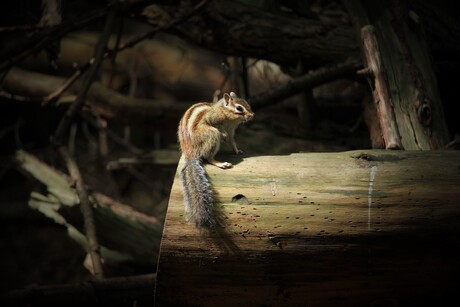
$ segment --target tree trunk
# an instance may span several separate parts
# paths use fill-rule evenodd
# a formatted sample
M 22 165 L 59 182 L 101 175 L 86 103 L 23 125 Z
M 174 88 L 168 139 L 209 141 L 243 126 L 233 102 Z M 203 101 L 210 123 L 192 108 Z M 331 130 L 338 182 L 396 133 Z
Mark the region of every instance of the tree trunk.
M 438 89 L 436 77 L 434 73 L 428 49 L 425 40 L 422 24 L 414 12 L 410 11 L 399 2 L 393 1 L 374 2 L 355 0 L 346 0 L 344 2 L 357 30 L 361 33 L 364 42 L 363 51 L 374 94 L 374 100 L 377 106 L 383 136 L 387 148 L 399 148 L 409 150 L 419 150 L 440 149 L 448 143 L 449 137 Z M 375 38 L 375 44 L 367 43 Z
M 452 151 L 398 151 L 371 150 L 337 153 L 294 154 L 287 156 L 265 156 L 227 160 L 236 164 L 234 168 L 225 171 L 209 165 L 206 169 L 219 198 L 224 222 L 213 232 L 200 232 L 192 225 L 185 222 L 182 189 L 177 174 L 171 193 L 160 254 L 156 300 L 158 306 L 326 306 L 411 305 L 437 303 L 456 295 L 460 270 L 456 249 L 458 240 L 460 211 L 457 202 L 460 198 L 459 181 L 460 153 Z

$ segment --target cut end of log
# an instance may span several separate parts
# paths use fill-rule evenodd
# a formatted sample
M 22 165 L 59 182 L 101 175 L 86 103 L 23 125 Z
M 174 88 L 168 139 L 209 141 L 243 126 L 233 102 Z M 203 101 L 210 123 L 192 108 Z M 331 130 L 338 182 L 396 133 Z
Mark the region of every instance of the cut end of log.
M 396 143 L 389 143 L 386 147 L 387 150 L 402 150 L 402 149 L 401 145 L 400 145 Z

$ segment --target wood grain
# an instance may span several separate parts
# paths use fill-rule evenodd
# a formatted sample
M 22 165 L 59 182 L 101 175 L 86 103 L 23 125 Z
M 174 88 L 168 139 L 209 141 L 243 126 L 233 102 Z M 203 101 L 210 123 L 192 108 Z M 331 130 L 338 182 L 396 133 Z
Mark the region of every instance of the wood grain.
M 223 170 L 210 166 L 205 167 L 221 202 L 216 205 L 221 208 L 223 219 L 222 227 L 211 232 L 201 232 L 185 222 L 181 188 L 177 175 L 172 189 L 161 248 L 156 293 L 156 305 L 205 306 L 255 306 L 344 305 L 405 304 L 417 302 L 439 302 L 453 294 L 455 285 L 454 278 L 460 272 L 455 253 L 458 248 L 460 184 L 460 153 L 451 151 L 410 152 L 369 150 L 335 153 L 292 154 L 287 156 L 262 156 L 228 160 L 236 165 L 233 169 Z

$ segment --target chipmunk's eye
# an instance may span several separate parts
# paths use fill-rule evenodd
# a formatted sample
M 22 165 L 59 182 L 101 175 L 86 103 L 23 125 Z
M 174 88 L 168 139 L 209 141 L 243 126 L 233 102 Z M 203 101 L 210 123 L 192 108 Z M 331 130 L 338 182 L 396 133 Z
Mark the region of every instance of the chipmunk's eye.
M 243 113 L 243 109 L 244 110 L 242 106 L 241 105 L 237 105 L 235 108 L 237 112 L 238 110 L 239 113 Z

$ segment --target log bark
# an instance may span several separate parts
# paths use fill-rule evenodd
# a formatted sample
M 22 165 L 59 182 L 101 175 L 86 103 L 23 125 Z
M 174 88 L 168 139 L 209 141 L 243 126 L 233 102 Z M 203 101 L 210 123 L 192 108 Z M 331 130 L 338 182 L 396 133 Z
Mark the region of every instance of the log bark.
M 363 41 L 363 46 L 364 54 L 367 65 L 365 69 L 366 73 L 372 78 L 374 87 L 373 89 L 374 99 L 382 133 L 386 149 L 403 149 L 400 136 L 399 131 L 391 101 L 391 97 L 387 83 L 382 61 L 380 50 L 375 33 L 375 30 L 373 26 L 368 25 L 361 28 L 361 37 Z
M 107 117 L 116 119 L 122 121 L 128 121 L 139 124 L 152 122 L 152 120 L 160 120 L 165 119 L 178 118 L 191 105 L 184 103 L 166 103 L 159 100 L 128 97 L 108 88 L 97 82 L 93 82 L 88 92 L 88 99 L 93 107 Z M 4 79 L 3 88 L 12 93 L 18 93 L 21 95 L 28 95 L 32 97 L 45 96 L 53 92 L 66 82 L 64 78 L 23 70 L 19 68 L 12 68 Z M 66 92 L 66 94 L 76 95 L 81 89 L 81 81 L 77 81 Z M 42 101 L 38 99 L 37 103 Z
M 460 272 L 457 256 L 460 210 L 458 206 L 460 175 L 460 153 L 452 151 L 400 151 L 370 150 L 336 153 L 315 153 L 226 159 L 235 165 L 234 169 L 223 170 L 210 166 L 205 167 L 219 199 L 218 205 L 223 215 L 222 227 L 209 232 L 201 232 L 184 221 L 184 208 L 181 189 L 177 174 L 172 188 L 162 242 L 157 276 L 156 301 L 158 306 L 322 306 L 346 306 L 438 304 L 455 296 L 459 284 L 457 276 Z
M 411 17 L 409 9 L 399 2 L 392 1 L 369 2 L 357 0 L 346 0 L 344 3 L 358 32 L 364 29 L 364 33 L 370 34 L 366 29 L 375 29 L 375 38 L 379 53 L 373 52 L 365 45 L 364 50 L 367 60 L 369 70 L 372 74 L 371 81 L 377 110 L 390 109 L 380 114 L 381 127 L 387 147 L 402 148 L 409 150 L 419 150 L 438 149 L 442 148 L 448 143 L 449 137 L 442 105 L 438 90 L 437 82 L 423 30 L 423 21 L 416 21 Z M 382 62 L 379 70 L 372 66 L 372 61 Z M 396 131 L 399 131 L 402 147 L 398 145 L 398 139 Z M 391 118 L 393 112 L 397 125 Z
M 206 48 L 226 54 L 264 59 L 281 64 L 296 64 L 299 60 L 308 67 L 314 68 L 326 64 L 341 62 L 352 56 L 359 56 L 359 44 L 351 28 L 340 25 L 325 24 L 318 20 L 308 19 L 292 13 L 271 12 L 265 8 L 240 2 L 221 0 L 211 2 L 198 17 L 178 26 L 177 29 L 181 35 Z
M 365 94 L 362 100 L 362 115 L 369 132 L 369 135 L 373 150 L 374 149 L 385 149 L 385 143 L 383 139 L 379 121 L 378 122 L 376 107 L 373 100 L 372 96 L 369 92 L 369 94 Z

